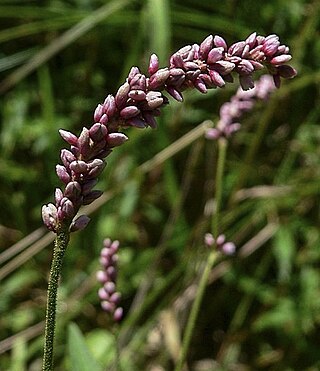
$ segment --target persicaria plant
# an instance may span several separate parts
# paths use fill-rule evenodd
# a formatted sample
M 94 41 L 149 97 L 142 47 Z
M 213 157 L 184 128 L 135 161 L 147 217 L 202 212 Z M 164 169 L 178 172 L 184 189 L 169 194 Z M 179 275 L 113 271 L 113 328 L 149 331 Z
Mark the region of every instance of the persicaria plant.
M 156 118 L 161 114 L 162 108 L 169 103 L 168 95 L 179 102 L 183 102 L 183 92 L 188 89 L 195 89 L 204 94 L 210 89 L 221 88 L 234 81 L 234 76 L 238 76 L 241 88 L 232 102 L 221 107 L 219 124 L 207 132 L 207 138 L 219 140 L 219 154 L 216 181 L 216 208 L 213 218 L 211 235 L 206 235 L 206 242 L 211 248 L 207 265 L 200 282 L 197 297 L 186 329 L 181 356 L 177 366 L 177 371 L 182 369 L 190 341 L 192 330 L 199 308 L 208 274 L 219 252 L 235 250 L 232 242 L 225 242 L 225 238 L 219 230 L 219 213 L 221 197 L 221 186 L 226 148 L 226 140 L 231 134 L 239 129 L 240 124 L 235 121 L 242 113 L 252 108 L 255 99 L 266 99 L 274 87 L 280 88 L 281 78 L 293 78 L 296 74 L 295 69 L 286 63 L 291 60 L 289 48 L 281 43 L 277 35 L 261 36 L 253 33 L 245 40 L 234 43 L 229 48 L 223 37 L 210 35 L 200 44 L 187 45 L 173 54 L 167 67 L 161 68 L 156 54 L 151 55 L 147 75 L 141 73 L 138 67 L 132 67 L 126 80 L 114 96 L 110 94 L 94 111 L 92 126 L 83 128 L 79 136 L 61 129 L 60 134 L 70 147 L 61 151 L 61 164 L 56 165 L 56 172 L 63 185 L 55 190 L 55 202 L 43 206 L 42 211 L 43 220 L 48 229 L 56 233 L 56 237 L 51 271 L 49 280 L 43 370 L 53 370 L 53 354 L 56 308 L 56 297 L 63 256 L 68 244 L 70 233 L 85 228 L 90 219 L 85 215 L 76 216 L 82 205 L 88 205 L 101 196 L 103 192 L 94 189 L 105 166 L 105 158 L 111 154 L 114 148 L 123 144 L 128 138 L 123 132 L 125 128 L 131 127 L 142 128 L 157 128 Z M 122 317 L 122 309 L 118 306 L 120 297 L 115 290 L 115 274 L 106 274 L 106 270 L 112 271 L 116 262 L 115 255 L 118 244 L 107 239 L 101 257 L 104 270 L 99 273 L 99 279 L 104 289 L 99 291 L 103 308 L 118 320 Z M 273 81 L 268 76 L 262 79 L 254 91 L 254 73 L 265 68 Z

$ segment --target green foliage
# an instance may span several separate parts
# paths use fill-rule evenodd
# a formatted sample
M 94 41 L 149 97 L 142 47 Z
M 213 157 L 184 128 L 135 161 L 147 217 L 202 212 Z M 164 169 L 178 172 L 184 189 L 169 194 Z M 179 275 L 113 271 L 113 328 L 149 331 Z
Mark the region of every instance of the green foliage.
M 69 361 L 66 369 L 73 371 L 89 371 L 93 369 L 98 371 L 103 370 L 97 363 L 91 354 L 87 346 L 83 336 L 79 328 L 75 323 L 70 323 L 68 330 L 68 339 Z
M 66 146 L 58 134 L 59 127 L 79 134 L 81 127 L 91 125 L 93 108 L 109 94 L 116 91 L 133 64 L 146 71 L 150 54 L 156 52 L 160 56 L 161 66 L 166 66 L 169 54 L 186 44 L 200 41 L 210 33 L 223 35 L 230 42 L 236 41 L 255 31 L 262 34 L 277 33 L 290 48 L 298 75 L 294 80 L 285 82 L 268 102 L 263 102 L 241 120 L 242 129 L 229 141 L 221 215 L 222 232 L 236 243 L 239 254 L 214 268 L 194 331 L 188 361 L 189 369 L 319 370 L 320 282 L 319 264 L 320 256 L 320 61 L 320 1 L 202 1 L 191 0 L 105 1 L 99 0 L 2 1 L 0 5 L 0 275 L 1 286 L 0 307 L 0 370 L 39 369 L 42 355 L 43 325 L 47 280 L 52 250 L 52 239 L 41 229 L 40 206 L 52 199 L 54 190 L 59 184 L 53 168 L 59 161 L 59 151 Z M 163 110 L 157 130 L 128 130 L 129 141 L 110 155 L 106 169 L 100 178 L 98 188 L 106 191 L 104 202 L 89 210 L 92 220 L 86 230 L 73 235 L 65 258 L 59 295 L 56 358 L 56 370 L 110 369 L 114 366 L 115 350 L 111 329 L 118 332 L 122 368 L 126 370 L 173 369 L 197 282 L 209 251 L 203 246 L 203 234 L 209 231 L 216 163 L 216 145 L 203 139 L 203 134 L 193 134 L 189 143 L 187 137 L 203 120 L 211 119 L 216 123 L 221 104 L 230 98 L 237 86 L 237 80 L 234 85 L 201 94 L 186 91 L 184 104 L 173 102 Z M 123 295 L 124 320 L 116 330 L 106 313 L 101 310 L 97 293 L 99 286 L 95 279 L 102 239 L 107 237 L 120 240 L 118 285 Z

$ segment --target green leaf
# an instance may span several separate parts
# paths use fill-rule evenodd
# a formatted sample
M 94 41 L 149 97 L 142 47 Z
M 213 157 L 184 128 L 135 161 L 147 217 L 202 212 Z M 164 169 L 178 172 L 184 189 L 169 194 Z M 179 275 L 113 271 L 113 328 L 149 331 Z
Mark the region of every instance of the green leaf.
M 296 250 L 296 246 L 294 241 L 294 237 L 292 231 L 289 227 L 285 226 L 281 226 L 281 228 L 279 228 L 275 237 L 273 248 L 275 258 L 276 258 L 278 266 L 278 278 L 280 282 L 286 282 L 290 279 L 292 266 Z
M 69 369 L 71 371 L 91 371 L 93 370 L 98 371 L 102 371 L 102 367 L 98 364 L 90 352 L 87 346 L 84 338 L 79 327 L 74 323 L 70 323 L 68 331 L 68 351 L 70 360 Z

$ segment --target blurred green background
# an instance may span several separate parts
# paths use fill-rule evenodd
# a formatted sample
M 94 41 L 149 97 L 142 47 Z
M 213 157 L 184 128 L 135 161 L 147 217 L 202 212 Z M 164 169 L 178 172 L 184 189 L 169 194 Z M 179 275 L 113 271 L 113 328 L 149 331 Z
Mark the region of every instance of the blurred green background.
M 320 125 L 320 2 L 297 0 L 248 1 L 148 0 L 113 0 L 26 1 L 0 0 L 0 337 L 0 370 L 37 370 L 41 368 L 43 322 L 45 309 L 47 277 L 52 253 L 52 236 L 41 226 L 40 207 L 53 199 L 54 188 L 59 185 L 54 169 L 59 160 L 59 152 L 65 145 L 58 133 L 59 127 L 79 134 L 82 127 L 92 124 L 93 110 L 109 93 L 115 93 L 134 64 L 146 72 L 150 53 L 157 53 L 162 67 L 166 65 L 170 54 L 186 44 L 199 43 L 209 34 L 220 34 L 230 43 L 246 38 L 253 30 L 263 35 L 275 33 L 289 46 L 298 75 L 294 80 L 286 81 L 269 102 L 261 104 L 242 119 L 242 129 L 232 138 L 228 149 L 221 219 L 223 233 L 238 246 L 237 256 L 219 263 L 213 270 L 193 336 L 188 358 L 189 370 L 320 370 Z M 229 99 L 239 86 L 235 83 L 203 95 L 197 92 L 186 92 L 184 105 L 173 102 L 163 110 L 157 130 L 128 130 L 129 141 L 110 156 L 98 188 L 107 192 L 90 210 L 92 219 L 86 230 L 73 235 L 65 259 L 59 296 L 56 370 L 80 370 L 74 365 L 72 344 L 82 338 L 78 333 L 79 328 L 94 359 L 109 370 L 114 357 L 112 325 L 99 305 L 95 277 L 103 238 L 110 237 L 121 241 L 118 285 L 123 295 L 124 319 L 118 330 L 123 370 L 173 370 L 181 344 L 181 336 L 193 299 L 201 269 L 208 252 L 203 245 L 203 234 L 209 231 L 217 147 L 203 138 L 200 124 L 207 119 L 217 122 L 220 105 Z M 171 151 L 165 156 L 156 154 L 167 148 Z M 181 148 L 173 145 L 181 138 Z

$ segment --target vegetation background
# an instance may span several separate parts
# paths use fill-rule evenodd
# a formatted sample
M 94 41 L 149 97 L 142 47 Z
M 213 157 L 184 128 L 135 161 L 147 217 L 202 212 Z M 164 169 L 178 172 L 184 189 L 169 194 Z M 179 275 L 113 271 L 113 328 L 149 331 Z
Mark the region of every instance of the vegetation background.
M 209 34 L 220 34 L 230 43 L 246 38 L 253 30 L 263 35 L 275 33 L 291 48 L 292 62 L 299 74 L 294 80 L 285 82 L 268 103 L 261 104 L 242 120 L 242 129 L 230 140 L 225 177 L 221 225 L 228 239 L 236 243 L 238 252 L 235 257 L 219 262 L 212 272 L 193 336 L 188 358 L 189 370 L 318 370 L 320 366 L 320 136 L 320 2 L 297 0 L 246 1 L 150 0 L 88 0 L 50 1 L 0 0 L 0 7 L 0 292 L 0 370 L 39 370 L 41 364 L 47 280 L 52 250 L 52 237 L 42 226 L 40 211 L 42 204 L 52 200 L 54 188 L 60 185 L 54 170 L 59 160 L 59 152 L 65 145 L 58 133 L 59 127 L 79 134 L 81 127 L 92 124 L 92 111 L 108 94 L 116 92 L 133 64 L 146 71 L 150 53 L 158 53 L 162 67 L 166 65 L 170 53 L 189 43 L 200 42 Z M 108 157 L 108 165 L 100 179 L 99 188 L 107 192 L 90 209 L 92 220 L 84 231 L 74 234 L 65 258 L 59 298 L 56 356 L 56 370 L 85 370 L 86 363 L 95 362 L 110 370 L 115 354 L 113 332 L 120 332 L 118 337 L 123 370 L 172 370 L 177 359 L 184 327 L 208 251 L 203 245 L 203 234 L 209 231 L 216 160 L 216 145 L 203 138 L 203 121 L 209 119 L 216 123 L 221 104 L 230 98 L 238 86 L 237 82 L 204 95 L 196 92 L 186 93 L 184 105 L 173 102 L 163 110 L 157 130 L 128 130 L 129 141 Z M 95 278 L 102 241 L 107 236 L 121 241 L 118 286 L 123 295 L 124 319 L 119 328 L 114 328 L 99 305 Z

